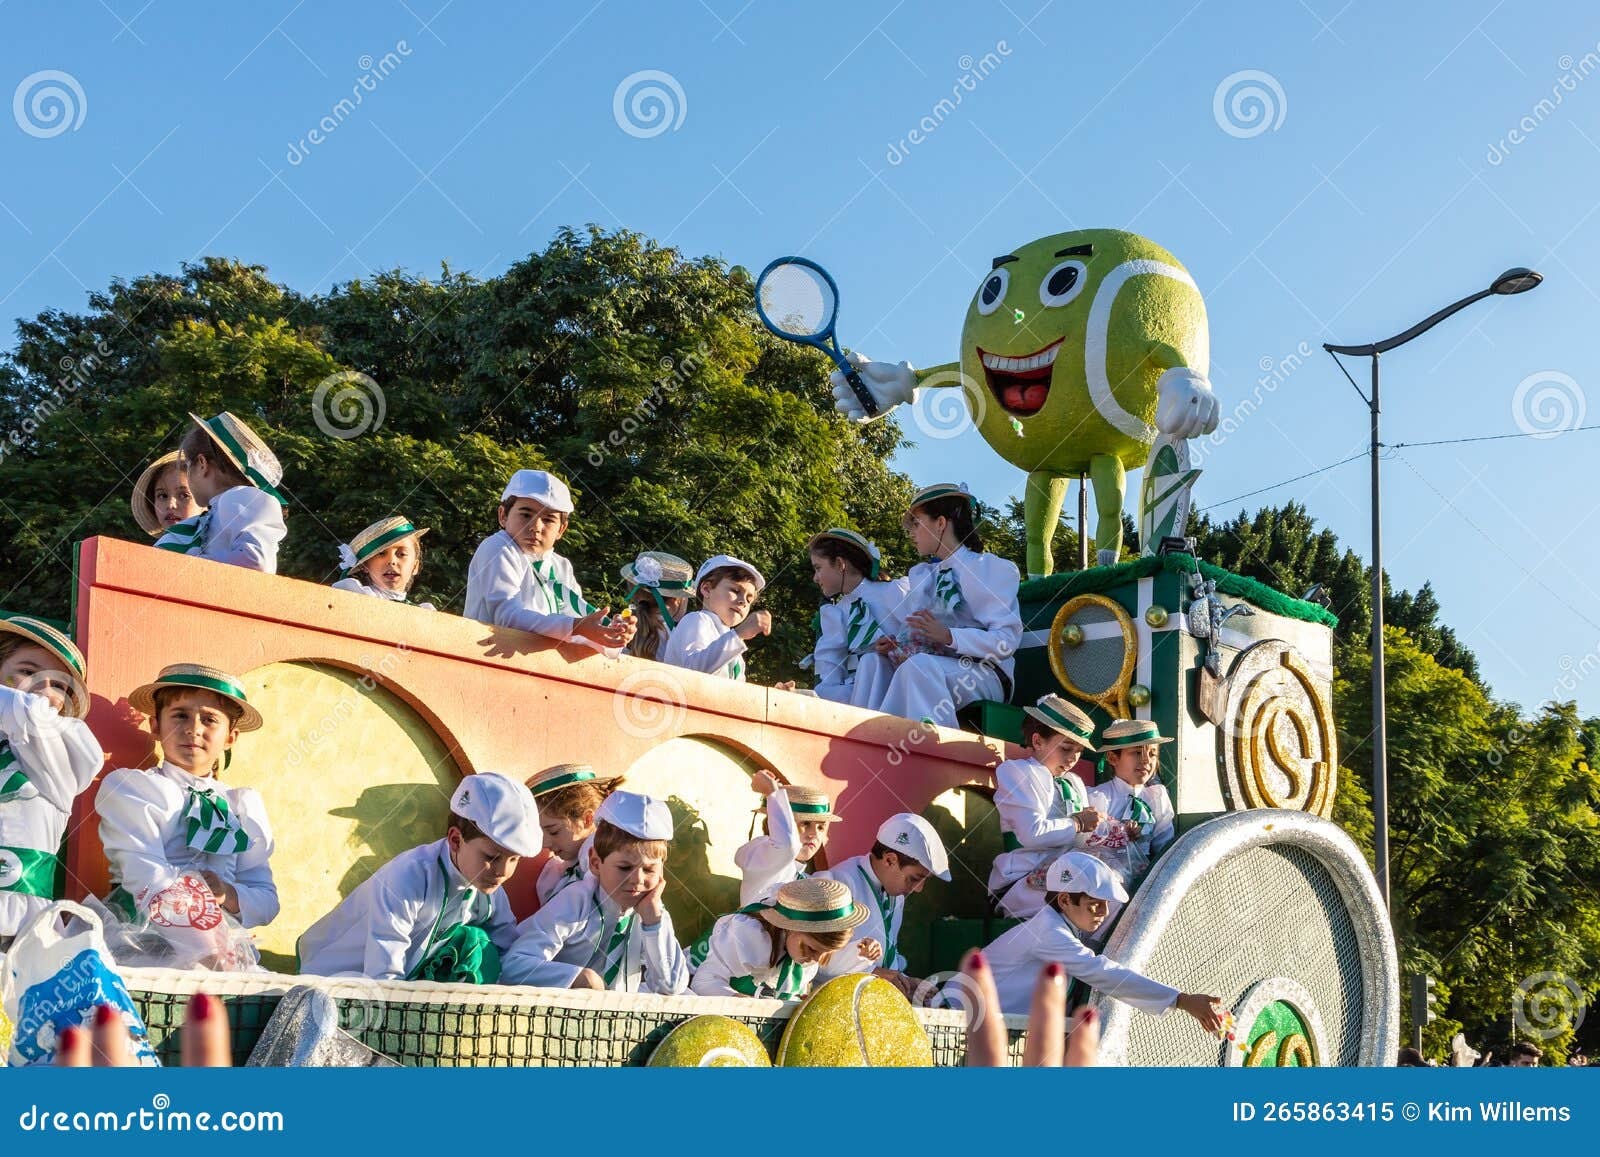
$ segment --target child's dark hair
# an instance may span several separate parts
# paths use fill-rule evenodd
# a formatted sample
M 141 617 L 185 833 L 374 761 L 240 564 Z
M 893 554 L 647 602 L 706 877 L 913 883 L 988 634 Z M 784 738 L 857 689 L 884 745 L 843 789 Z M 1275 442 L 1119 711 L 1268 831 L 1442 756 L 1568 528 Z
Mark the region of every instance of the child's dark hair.
M 811 539 L 807 548 L 809 553 L 828 560 L 846 562 L 864 577 L 871 577 L 874 561 L 860 546 L 846 540 L 820 533 Z M 877 579 L 883 579 L 890 576 L 880 567 Z
M 186 470 L 191 469 L 196 459 L 203 457 L 230 486 L 241 486 L 250 485 L 248 478 L 219 447 L 208 431 L 197 426 L 191 426 L 180 443 L 181 462 Z
M 1081 892 L 1045 891 L 1045 907 L 1052 909 L 1059 910 L 1061 897 L 1065 897 L 1070 905 L 1081 904 L 1088 894 Z
M 917 865 L 926 868 L 919 860 L 905 852 L 888 846 L 879 841 L 875 841 L 870 852 L 870 859 L 881 860 L 888 854 L 892 853 L 896 855 L 898 862 L 903 865 L 908 863 Z
M 951 495 L 932 499 L 912 508 L 912 512 L 921 511 L 929 518 L 943 517 L 949 521 L 957 541 L 975 552 L 983 553 L 984 545 L 976 524 L 975 502 L 963 495 Z
M 657 603 L 654 593 L 648 588 L 642 587 L 635 593 L 631 604 L 637 624 L 636 633 L 624 649 L 626 653 L 642 658 L 655 660 L 670 633 L 661 608 Z
M 8 632 L 0 634 L 0 662 L 3 662 L 18 650 L 27 645 L 35 645 L 32 640 L 18 634 Z
M 1025 715 L 1022 721 L 1022 746 L 1031 748 L 1032 740 L 1037 736 L 1048 738 L 1062 733 L 1029 715 Z M 1082 747 L 1081 742 L 1072 736 L 1064 736 L 1071 741 L 1077 743 Z
M 502 517 L 508 517 L 517 502 L 525 500 L 543 506 L 538 500 L 525 496 L 511 496 L 502 500 L 499 504 L 499 511 Z M 567 525 L 570 516 L 563 512 L 556 512 L 562 520 L 563 527 Z
M 643 854 L 666 860 L 670 846 L 666 840 L 644 840 L 606 821 L 601 821 L 597 825 L 593 840 L 593 851 L 603 861 L 616 852 L 631 848 L 639 848 Z
M 1519 1041 L 1510 1046 L 1508 1053 L 1508 1059 L 1515 1059 L 1521 1057 L 1526 1057 L 1536 1061 L 1542 1058 L 1543 1052 L 1538 1046 L 1529 1041 Z
M 447 829 L 454 828 L 460 831 L 464 842 L 469 842 L 484 835 L 481 829 L 471 820 L 452 812 L 449 817 Z
M 696 585 L 696 595 L 703 600 L 705 588 L 708 584 L 713 587 L 724 580 L 755 583 L 756 579 L 754 574 L 742 567 L 734 566 L 724 566 L 715 568 L 703 576 Z

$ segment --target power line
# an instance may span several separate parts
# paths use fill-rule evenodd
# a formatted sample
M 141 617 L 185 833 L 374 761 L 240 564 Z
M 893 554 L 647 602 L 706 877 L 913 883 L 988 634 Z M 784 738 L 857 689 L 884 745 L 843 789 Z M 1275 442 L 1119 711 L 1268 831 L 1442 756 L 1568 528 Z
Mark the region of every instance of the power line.
M 1532 437 L 1548 438 L 1571 433 L 1600 429 L 1600 424 L 1589 424 L 1566 429 L 1559 429 L 1548 431 L 1521 432 L 1407 443 L 1397 443 L 1387 448 L 1394 450 L 1401 449 Z
M 1296 476 L 1292 478 L 1218 502 L 1212 503 L 1205 507 L 1198 509 L 1201 513 L 1276 489 L 1329 471 L 1348 463 L 1367 456 L 1368 450 L 1363 450 L 1337 462 Z

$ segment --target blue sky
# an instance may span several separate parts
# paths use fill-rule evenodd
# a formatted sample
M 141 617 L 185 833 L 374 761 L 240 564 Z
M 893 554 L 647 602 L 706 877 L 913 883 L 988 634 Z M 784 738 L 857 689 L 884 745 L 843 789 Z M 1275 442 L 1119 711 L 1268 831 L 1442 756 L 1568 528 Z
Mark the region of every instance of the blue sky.
M 1188 267 L 1206 296 L 1211 328 L 1211 380 L 1235 428 L 1208 456 L 1195 500 L 1205 506 L 1329 465 L 1365 448 L 1367 410 L 1319 347 L 1391 335 L 1516 264 L 1539 268 L 1546 284 L 1527 296 L 1482 302 L 1384 361 L 1385 441 L 1413 443 L 1600 424 L 1600 368 L 1593 344 L 1600 283 L 1600 12 L 1583 3 L 1191 2 L 1096 6 L 1036 0 L 778 5 L 725 0 L 497 5 L 419 0 L 343 4 L 7 1 L 0 5 L 0 88 L 15 95 L 0 133 L 0 319 L 83 307 L 88 289 L 212 253 L 265 264 L 276 279 L 308 292 L 394 265 L 432 274 L 440 263 L 492 276 L 567 224 L 621 226 L 756 269 L 780 253 L 803 252 L 828 266 L 841 284 L 840 339 L 875 357 L 930 365 L 954 358 L 964 311 L 992 255 L 1071 227 L 1127 227 L 1159 241 Z M 1397 450 L 1385 461 L 1385 563 L 1398 585 L 1432 582 L 1498 695 L 1530 706 L 1555 696 L 1600 713 L 1600 517 L 1590 496 L 1600 430 Z M 1368 469 L 1359 460 L 1218 510 L 1296 498 L 1365 556 L 1368 536 Z M 971 433 L 923 441 L 897 460 L 919 482 L 961 473 L 990 502 L 1021 492 L 1022 478 Z M 671 124 L 630 117 L 628 94 L 653 83 L 669 94 Z M 29 99 L 50 86 L 68 92 L 71 128 Z M 908 136 L 926 116 L 935 126 L 916 144 Z

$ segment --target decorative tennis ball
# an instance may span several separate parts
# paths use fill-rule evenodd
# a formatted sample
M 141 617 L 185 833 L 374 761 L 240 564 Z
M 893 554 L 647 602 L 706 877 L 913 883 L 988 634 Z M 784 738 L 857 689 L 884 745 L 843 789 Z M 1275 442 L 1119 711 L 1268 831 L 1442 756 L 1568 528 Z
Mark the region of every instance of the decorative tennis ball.
M 765 1045 L 750 1027 L 729 1017 L 708 1014 L 696 1016 L 675 1027 L 655 1048 L 648 1063 L 648 1067 L 772 1067 Z
M 777 1056 L 777 1065 L 791 1067 L 932 1067 L 932 1045 L 911 1004 L 891 983 L 871 975 L 853 974 L 834 978 L 815 990 L 792 1017 L 782 1037 Z

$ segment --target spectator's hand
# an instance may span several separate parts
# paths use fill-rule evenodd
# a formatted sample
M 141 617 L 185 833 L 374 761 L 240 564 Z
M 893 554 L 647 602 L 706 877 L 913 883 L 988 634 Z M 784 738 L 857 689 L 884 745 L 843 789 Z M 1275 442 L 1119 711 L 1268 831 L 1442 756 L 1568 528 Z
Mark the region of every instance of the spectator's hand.
M 201 876 L 210 889 L 219 906 L 225 911 L 237 917 L 239 913 L 239 905 L 237 891 L 233 886 L 223 882 L 217 873 L 210 871 L 202 871 Z
M 912 612 L 907 617 L 905 622 L 930 643 L 948 647 L 953 641 L 953 635 L 950 629 L 938 620 L 934 612 L 925 609 Z
M 772 623 L 771 612 L 764 609 L 751 612 L 735 629 L 739 637 L 747 641 L 759 635 L 770 635 Z
M 1090 832 L 1095 830 L 1105 817 L 1094 807 L 1085 807 L 1076 813 L 1074 818 L 1079 832 Z
M 856 949 L 859 956 L 862 960 L 875 963 L 882 959 L 883 949 L 881 943 L 872 938 L 863 938 L 857 942 Z
M 1066 995 L 1065 972 L 1058 963 L 1052 963 L 1043 968 L 1035 984 L 1023 1057 L 1024 1065 L 1035 1067 L 1096 1067 L 1100 1040 L 1098 1018 L 1094 1008 L 1081 1008 L 1073 1019 L 1070 1036 L 1066 1027 Z M 969 951 L 960 967 L 974 994 L 974 1006 L 968 1013 L 966 1064 L 970 1067 L 1005 1067 L 1008 1062 L 1008 1038 L 993 977 L 980 950 Z
M 764 798 L 769 796 L 781 786 L 774 775 L 770 771 L 762 770 L 752 776 L 751 785 L 753 790 Z
M 602 621 L 609 615 L 610 607 L 602 607 L 577 620 L 572 629 L 572 636 L 584 639 L 608 649 L 618 649 L 626 645 L 636 631 L 636 623 L 631 618 L 626 620 L 618 619 L 607 625 Z
M 120 1011 L 112 1006 L 102 1005 L 96 1007 L 90 1031 L 76 1025 L 64 1029 L 59 1040 L 56 1061 L 57 1067 L 134 1067 L 131 1035 Z M 181 1034 L 181 1064 L 185 1067 L 231 1067 L 232 1060 L 227 1013 L 221 999 L 206 993 L 195 993 L 188 1002 Z
M 1208 995 L 1184 993 L 1177 998 L 1176 1007 L 1194 1017 L 1208 1034 L 1217 1034 L 1222 1024 L 1222 1017 L 1220 1007 L 1220 998 Z

